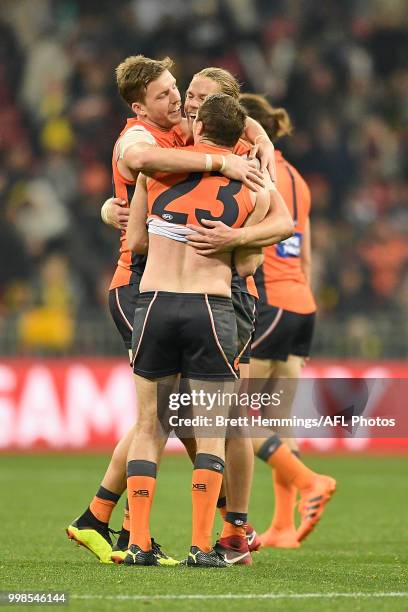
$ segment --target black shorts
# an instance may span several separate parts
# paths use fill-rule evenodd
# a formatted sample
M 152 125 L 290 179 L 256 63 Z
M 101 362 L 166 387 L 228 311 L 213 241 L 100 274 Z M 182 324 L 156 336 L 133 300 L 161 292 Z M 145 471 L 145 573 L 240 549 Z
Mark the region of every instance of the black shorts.
M 132 338 L 134 314 L 137 300 L 139 293 L 139 283 L 134 283 L 109 290 L 109 309 L 114 322 L 124 342 L 126 349 L 130 350 L 132 347 Z
M 253 358 L 261 359 L 286 361 L 289 355 L 293 355 L 303 357 L 309 357 L 313 335 L 315 319 L 315 313 L 305 314 L 299 314 L 262 303 L 258 303 L 257 322 L 253 342 L 251 348 L 251 354 Z
M 135 311 L 132 342 L 133 356 L 133 371 L 145 378 L 153 379 L 179 373 L 184 378 L 203 380 L 233 380 L 239 378 L 237 357 L 238 351 L 238 341 L 236 320 L 231 298 L 192 293 L 178 293 L 157 291 L 139 294 Z
M 256 305 L 257 299 L 248 293 L 232 290 L 232 302 L 237 320 L 238 342 L 238 354 L 239 362 L 243 364 L 247 364 L 250 362 L 251 350 L 251 343 L 255 328 L 256 314 Z

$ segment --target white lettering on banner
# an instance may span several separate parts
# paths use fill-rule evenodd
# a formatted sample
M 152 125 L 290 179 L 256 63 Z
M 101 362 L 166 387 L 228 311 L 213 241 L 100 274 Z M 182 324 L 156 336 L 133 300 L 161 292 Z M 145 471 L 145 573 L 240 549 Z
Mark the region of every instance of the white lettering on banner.
M 16 360 L 0 361 L 0 449 L 31 449 L 38 443 L 49 449 L 111 449 L 122 435 L 126 433 L 135 422 L 136 402 L 132 373 L 128 365 L 122 360 L 106 360 L 66 361 L 46 360 L 39 364 Z M 408 369 L 405 363 L 370 364 L 362 362 L 341 362 L 335 363 L 314 361 L 312 366 L 307 365 L 302 376 L 306 378 L 364 378 L 368 387 L 369 397 L 363 415 L 374 415 L 385 408 L 385 402 L 399 392 L 389 379 L 393 377 L 404 380 L 408 375 Z M 327 452 L 334 450 L 358 451 L 380 447 L 392 449 L 395 445 L 394 440 L 377 442 L 374 438 L 308 438 L 300 441 L 303 449 Z M 361 392 L 357 381 L 350 380 L 350 387 L 346 381 L 345 386 L 328 385 L 329 401 L 334 403 L 333 409 L 344 400 L 343 389 L 346 396 Z M 298 387 L 295 402 L 298 416 L 306 416 L 308 407 L 315 405 L 314 386 L 313 381 L 301 394 Z M 175 450 L 181 448 L 177 439 L 171 438 L 167 449 Z
M 14 404 L 11 397 L 9 395 L 15 390 L 17 379 L 14 371 L 10 368 L 6 366 L 0 366 L 0 448 L 6 448 L 12 445 L 14 441 L 13 437 L 15 418 Z
M 55 385 L 50 369 L 44 366 L 34 366 L 28 372 L 20 401 L 16 437 L 16 444 L 21 447 L 27 448 L 42 440 L 54 448 L 63 446 L 65 439 L 60 404 L 56 391 Z
M 67 440 L 71 446 L 82 448 L 86 446 L 92 437 L 92 430 L 101 435 L 110 435 L 118 440 L 135 422 L 135 393 L 133 379 L 130 369 L 127 365 L 114 367 L 108 377 L 103 390 L 99 385 L 91 369 L 82 365 L 77 365 L 69 368 L 66 375 L 65 408 L 67 434 Z

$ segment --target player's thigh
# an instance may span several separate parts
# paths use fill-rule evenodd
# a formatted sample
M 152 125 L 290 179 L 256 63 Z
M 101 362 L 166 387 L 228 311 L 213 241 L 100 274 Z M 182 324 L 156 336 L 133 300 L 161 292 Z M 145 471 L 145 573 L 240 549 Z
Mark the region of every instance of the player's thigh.
M 156 424 L 160 415 L 160 402 L 166 402 L 164 395 L 168 395 L 175 386 L 178 381 L 178 376 L 169 376 L 151 380 L 136 374 L 134 376 L 135 381 L 138 412 L 138 417 L 136 426 L 138 430 Z M 161 392 L 165 390 L 164 394 Z
M 134 315 L 137 300 L 139 293 L 139 284 L 134 283 L 110 290 L 108 299 L 110 312 L 114 323 L 121 337 L 126 348 L 129 352 L 130 359 L 131 361 L 131 354 L 132 338 Z
M 238 379 L 238 337 L 235 313 L 230 298 L 218 296 L 193 294 L 188 294 L 183 297 L 183 308 L 180 315 L 182 322 L 180 339 L 182 343 L 182 363 L 181 372 L 183 378 L 196 381 L 220 382 Z
M 255 330 L 256 314 L 256 298 L 248 293 L 239 291 L 233 291 L 231 298 L 235 314 L 237 327 L 238 339 L 238 357 L 240 365 L 240 374 L 241 378 L 248 377 L 249 371 L 247 367 L 241 368 L 241 366 L 248 366 L 250 360 L 251 350 L 251 344 Z
M 300 377 L 301 372 L 304 362 L 304 358 L 299 356 L 293 355 L 289 355 L 286 361 L 276 360 L 274 363 L 274 377 L 279 378 L 287 378 L 296 379 Z
M 277 365 L 277 360 L 269 359 L 260 359 L 251 357 L 250 363 L 249 374 L 251 379 L 257 378 L 262 379 L 267 379 L 274 378 Z

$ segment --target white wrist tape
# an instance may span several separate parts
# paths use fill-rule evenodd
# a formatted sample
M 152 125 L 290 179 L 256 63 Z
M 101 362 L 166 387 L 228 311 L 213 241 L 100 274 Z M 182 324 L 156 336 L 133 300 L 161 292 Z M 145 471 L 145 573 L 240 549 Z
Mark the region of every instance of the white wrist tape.
M 221 173 L 225 170 L 226 164 L 226 160 L 225 156 L 221 156 L 222 162 L 222 164 L 219 171 Z
M 206 172 L 210 172 L 212 171 L 213 163 L 212 156 L 209 154 L 205 154 L 205 170 Z
M 107 202 L 105 202 L 102 207 L 101 210 L 101 217 L 103 221 L 107 224 L 109 224 L 108 211 L 109 203 Z

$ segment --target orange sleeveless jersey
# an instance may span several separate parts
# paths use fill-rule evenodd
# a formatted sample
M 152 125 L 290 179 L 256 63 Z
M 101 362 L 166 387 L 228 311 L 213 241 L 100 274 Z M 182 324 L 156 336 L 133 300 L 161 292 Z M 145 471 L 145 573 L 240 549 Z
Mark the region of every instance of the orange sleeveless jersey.
M 145 265 L 146 257 L 132 253 L 128 248 L 125 235 L 126 233 L 122 229 L 120 239 L 119 259 L 117 263 L 117 267 L 111 282 L 109 289 L 113 289 L 122 286 L 139 281 L 143 273 Z M 135 126 L 139 125 L 144 127 L 155 139 L 159 147 L 167 148 L 171 148 L 184 145 L 184 137 L 181 128 L 177 126 L 169 130 L 165 130 L 155 127 L 136 118 L 128 119 L 125 127 L 120 134 L 118 139 L 125 134 L 126 131 Z M 125 201 L 128 208 L 132 199 L 135 188 L 135 181 L 125 178 L 120 172 L 117 165 L 116 154 L 116 142 L 113 149 L 112 162 L 114 197 L 122 198 Z
M 240 227 L 252 211 L 254 206 L 248 188 L 239 181 L 229 179 L 218 173 L 208 173 L 195 172 L 179 174 L 156 173 L 154 177 L 147 182 L 148 202 L 148 215 L 181 225 L 192 224 L 199 225 L 201 219 L 214 220 L 219 220 L 231 227 Z M 223 154 L 228 154 L 230 151 L 203 144 L 185 147 L 188 150 L 202 153 Z
M 306 222 L 310 213 L 311 201 L 309 188 L 297 170 L 284 159 L 280 151 L 275 152 L 277 176 L 277 187 L 285 202 L 295 222 L 295 234 L 283 242 L 264 248 L 264 262 L 255 275 L 255 279 L 260 298 L 265 303 L 290 311 L 301 314 L 313 313 L 316 309 L 314 297 L 302 271 L 300 257 L 302 240 Z

